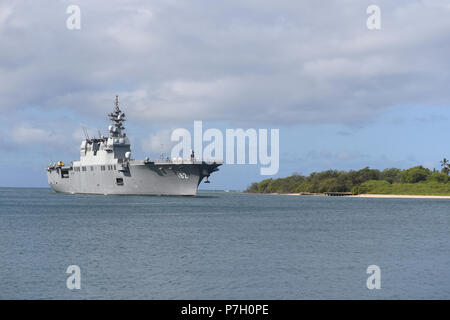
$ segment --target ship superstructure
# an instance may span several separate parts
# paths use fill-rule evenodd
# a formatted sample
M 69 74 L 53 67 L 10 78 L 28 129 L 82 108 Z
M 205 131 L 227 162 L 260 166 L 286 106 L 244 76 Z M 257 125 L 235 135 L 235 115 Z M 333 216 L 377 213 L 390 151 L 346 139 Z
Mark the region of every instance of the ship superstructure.
M 212 172 L 218 171 L 219 162 L 207 162 L 195 159 L 195 155 L 192 152 L 190 159 L 169 159 L 152 161 L 148 158 L 141 160 L 135 160 L 131 158 L 131 144 L 125 132 L 123 124 L 127 117 L 119 108 L 118 96 L 116 96 L 113 112 L 107 115 L 111 121 L 108 137 L 90 138 L 86 135 L 86 139 L 81 143 L 80 152 L 80 160 L 72 162 L 69 166 L 60 161 L 47 167 L 48 182 L 51 188 L 57 192 L 70 193 L 103 194 L 124 194 L 163 195 L 196 195 L 198 186 L 204 178 L 209 183 L 208 178 Z

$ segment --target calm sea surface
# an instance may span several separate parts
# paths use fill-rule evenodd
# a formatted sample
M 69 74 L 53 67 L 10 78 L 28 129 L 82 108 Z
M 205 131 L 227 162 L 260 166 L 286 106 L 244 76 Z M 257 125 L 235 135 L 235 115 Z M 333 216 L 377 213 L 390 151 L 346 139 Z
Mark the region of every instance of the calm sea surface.
M 49 189 L 0 188 L 0 298 L 45 299 L 103 299 L 107 298 L 144 299 L 323 299 L 348 298 L 353 299 L 450 298 L 450 199 L 381 199 L 272 195 L 254 195 L 228 192 L 200 192 L 198 197 L 58 195 Z M 368 290 L 366 268 L 373 263 L 381 268 L 381 290 Z M 69 290 L 66 286 L 68 265 L 78 265 L 81 269 L 81 290 Z

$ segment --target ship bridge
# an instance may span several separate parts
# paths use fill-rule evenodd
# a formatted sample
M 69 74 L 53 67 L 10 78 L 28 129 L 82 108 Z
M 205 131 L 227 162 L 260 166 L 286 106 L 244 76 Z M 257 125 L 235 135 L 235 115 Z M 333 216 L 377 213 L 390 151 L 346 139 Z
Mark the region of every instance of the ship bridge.
M 81 143 L 80 152 L 80 164 L 98 164 L 122 162 L 125 159 L 129 159 L 131 154 L 130 142 L 124 131 L 125 129 L 123 124 L 126 119 L 125 113 L 120 110 L 119 105 L 118 96 L 116 95 L 113 112 L 109 113 L 108 116 L 111 121 L 111 125 L 108 127 L 110 136 L 91 139 L 87 138 Z

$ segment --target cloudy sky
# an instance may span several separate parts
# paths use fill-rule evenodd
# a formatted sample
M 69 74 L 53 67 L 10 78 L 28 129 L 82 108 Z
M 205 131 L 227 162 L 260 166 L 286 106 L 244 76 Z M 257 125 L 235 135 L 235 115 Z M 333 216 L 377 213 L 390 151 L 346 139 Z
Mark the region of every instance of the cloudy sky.
M 46 186 L 45 166 L 52 161 L 78 159 L 83 124 L 93 136 L 99 128 L 105 134 L 108 123 L 105 115 L 112 107 L 115 94 L 119 94 L 122 106 L 128 117 L 127 127 L 135 158 L 158 155 L 162 149 L 170 150 L 170 133 L 176 127 L 193 128 L 193 120 L 203 120 L 204 128 L 280 128 L 280 176 L 329 169 L 357 169 L 367 166 L 381 169 L 394 166 L 404 168 L 416 165 L 439 168 L 439 159 L 450 156 L 448 137 L 450 82 L 450 2 L 446 0 L 371 1 L 357 0 L 322 1 L 247 0 L 231 1 L 189 1 L 99 0 L 43 1 L 0 0 L 0 106 L 2 125 L 0 129 L 1 175 L 0 186 Z M 213 176 L 209 189 L 243 189 L 252 181 L 261 180 L 258 166 L 229 165 Z M 81 30 L 70 30 L 66 28 L 67 7 L 74 4 L 81 8 Z M 373 3 L 381 8 L 381 30 L 368 30 L 366 8 Z

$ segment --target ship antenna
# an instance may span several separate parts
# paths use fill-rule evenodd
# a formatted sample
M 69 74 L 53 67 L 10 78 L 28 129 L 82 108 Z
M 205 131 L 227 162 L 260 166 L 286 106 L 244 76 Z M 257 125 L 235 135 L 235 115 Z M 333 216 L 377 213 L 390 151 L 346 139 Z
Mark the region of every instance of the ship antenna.
M 87 129 L 85 126 L 82 126 L 86 140 L 89 140 L 89 137 Z
M 118 112 L 120 111 L 119 106 L 118 94 L 117 96 L 116 94 L 115 101 L 115 111 Z

